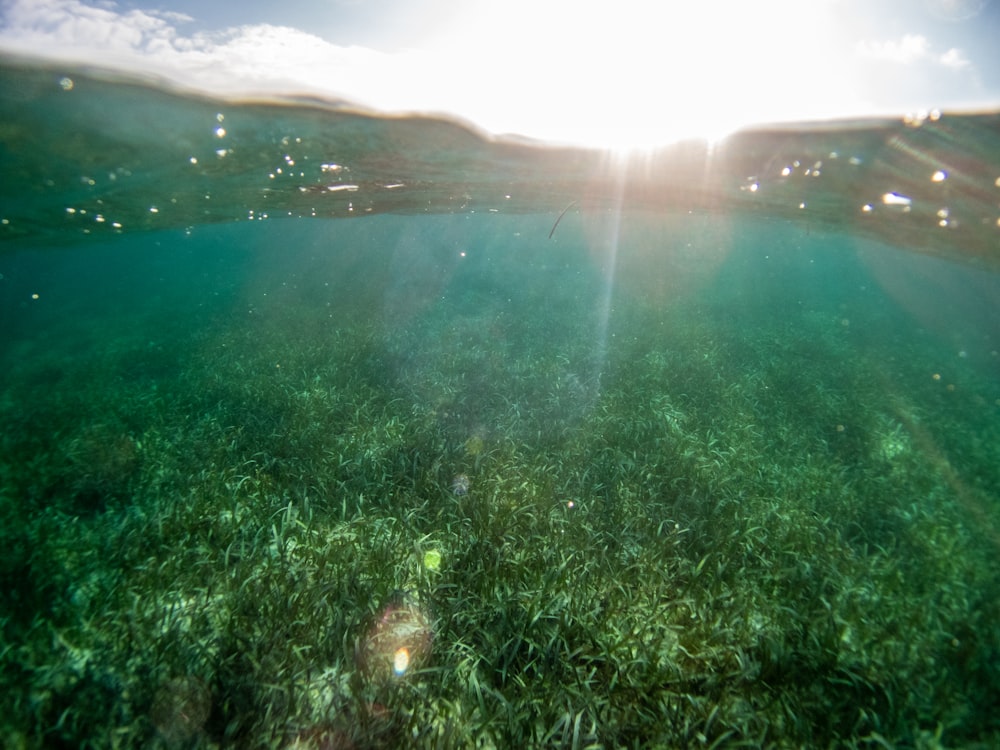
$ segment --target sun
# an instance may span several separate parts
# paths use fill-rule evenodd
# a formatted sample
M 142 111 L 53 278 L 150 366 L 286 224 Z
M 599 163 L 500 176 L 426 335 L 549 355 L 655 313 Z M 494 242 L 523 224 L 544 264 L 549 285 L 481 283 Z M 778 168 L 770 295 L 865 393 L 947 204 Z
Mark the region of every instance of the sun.
M 837 61 L 830 56 L 830 0 L 806 3 L 791 1 L 650 4 L 644 0 L 618 0 L 612 3 L 583 3 L 567 0 L 508 0 L 502 3 L 473 2 L 443 21 L 436 36 L 427 41 L 426 49 L 437 57 L 440 68 L 437 99 L 453 99 L 458 113 L 494 132 L 510 132 L 551 140 L 619 148 L 649 148 L 687 138 L 716 139 L 748 123 L 826 116 L 839 90 Z

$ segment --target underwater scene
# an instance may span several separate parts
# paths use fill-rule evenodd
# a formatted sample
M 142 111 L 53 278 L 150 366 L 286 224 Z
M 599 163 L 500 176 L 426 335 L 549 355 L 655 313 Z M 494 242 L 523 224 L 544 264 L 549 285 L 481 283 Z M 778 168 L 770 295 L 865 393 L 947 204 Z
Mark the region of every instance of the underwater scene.
M 686 142 L 651 152 L 615 153 L 488 137 L 459 122 L 433 117 L 379 117 L 327 101 L 216 101 L 147 81 L 5 60 L 0 76 L 0 735 L 6 748 L 724 748 L 729 747 L 998 748 L 1000 736 L 1000 116 L 925 112 L 911 118 L 748 129 L 718 143 Z

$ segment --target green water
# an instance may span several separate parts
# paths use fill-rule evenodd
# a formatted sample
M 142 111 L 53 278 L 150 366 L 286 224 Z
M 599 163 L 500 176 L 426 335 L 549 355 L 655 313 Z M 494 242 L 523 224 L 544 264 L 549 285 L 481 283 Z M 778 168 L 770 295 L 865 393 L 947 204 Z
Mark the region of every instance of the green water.
M 449 747 L 996 747 L 1000 733 L 1000 306 L 997 118 L 949 116 L 917 126 L 877 123 L 750 132 L 718 146 L 690 144 L 622 162 L 594 152 L 488 141 L 447 120 L 379 120 L 315 105 L 219 103 L 143 85 L 11 63 L 0 77 L 0 275 L 0 733 L 7 747 L 314 748 Z M 880 200 L 887 192 L 909 197 L 909 209 Z

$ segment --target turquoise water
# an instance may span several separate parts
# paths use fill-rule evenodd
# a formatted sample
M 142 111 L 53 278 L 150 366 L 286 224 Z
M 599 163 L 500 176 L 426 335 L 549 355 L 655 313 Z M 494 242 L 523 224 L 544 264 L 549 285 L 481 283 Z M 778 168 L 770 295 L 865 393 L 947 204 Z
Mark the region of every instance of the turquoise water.
M 1000 686 L 1000 276 L 1000 153 L 996 115 L 748 131 L 722 144 L 689 144 L 631 157 L 486 139 L 457 123 L 432 118 L 380 119 L 311 102 L 242 104 L 204 99 L 145 84 L 11 63 L 0 76 L 2 196 L 0 212 L 0 729 L 8 747 L 994 747 L 1000 738 L 996 707 Z

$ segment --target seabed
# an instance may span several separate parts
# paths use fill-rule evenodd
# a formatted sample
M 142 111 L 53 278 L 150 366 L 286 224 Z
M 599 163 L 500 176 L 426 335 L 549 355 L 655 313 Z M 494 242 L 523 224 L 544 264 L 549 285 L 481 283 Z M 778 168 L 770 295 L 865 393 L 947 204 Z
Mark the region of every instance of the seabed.
M 261 302 L 251 314 L 205 315 L 198 326 L 102 321 L 70 338 L 26 341 L 9 361 L 1 407 L 0 556 L 3 577 L 0 655 L 0 729 L 7 747 L 316 748 L 443 747 L 988 747 L 1000 737 L 995 709 L 1000 683 L 1000 604 L 996 497 L 1000 444 L 992 384 L 963 369 L 934 378 L 927 364 L 942 359 L 930 339 L 868 341 L 859 321 L 827 308 L 804 312 L 792 326 L 784 309 L 734 311 L 725 305 L 620 297 L 609 320 L 571 301 L 602 289 L 553 284 L 544 274 L 511 280 L 511 289 L 457 281 L 441 300 L 389 323 L 358 308 Z

